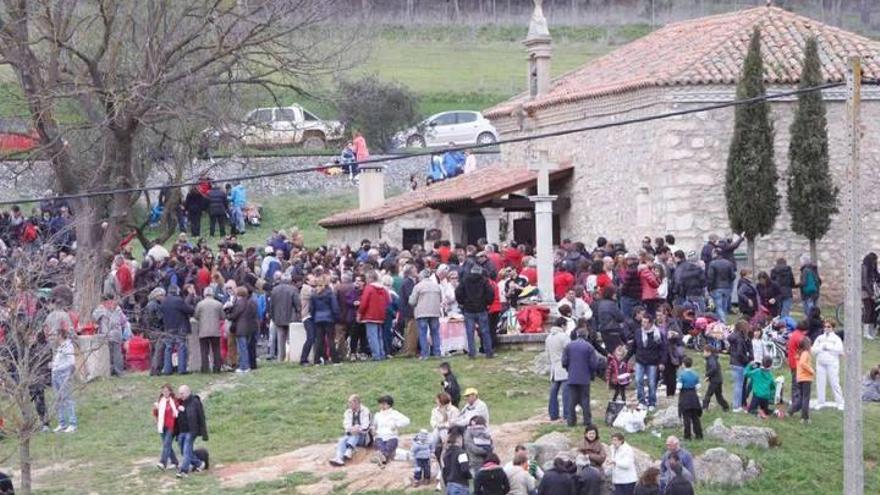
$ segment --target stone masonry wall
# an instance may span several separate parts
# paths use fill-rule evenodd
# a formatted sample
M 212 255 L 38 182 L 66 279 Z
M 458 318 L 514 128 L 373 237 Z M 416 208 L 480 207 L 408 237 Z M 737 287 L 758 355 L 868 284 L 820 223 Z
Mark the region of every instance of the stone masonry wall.
M 561 217 L 562 235 L 592 244 L 597 236 L 625 239 L 628 246 L 637 247 L 642 236 L 672 233 L 677 239 L 676 248 L 698 250 L 711 232 L 729 236 L 724 189 L 726 163 L 733 126 L 733 108 L 549 139 L 545 142 L 554 160 L 572 159 L 577 167 L 566 192 L 572 199 L 572 209 Z M 808 252 L 808 242 L 790 231 L 790 216 L 785 209 L 785 174 L 788 167 L 789 129 L 797 102 L 771 103 L 776 133 L 775 159 L 780 178 L 778 186 L 783 209 L 772 234 L 758 240 L 756 250 L 759 270 L 769 270 L 777 257 L 784 257 L 796 268 L 801 254 Z M 862 104 L 863 136 L 860 193 L 864 213 L 864 253 L 880 248 L 880 149 L 880 101 L 866 99 Z M 835 220 L 829 233 L 819 244 L 819 263 L 826 295 L 833 301 L 839 300 L 844 272 L 844 223 Z M 847 163 L 846 112 L 844 101 L 827 101 L 831 165 L 837 184 L 842 187 Z M 699 103 L 673 103 L 667 98 L 654 105 L 595 119 L 586 119 L 568 124 L 540 128 L 543 132 L 703 105 Z M 502 149 L 504 159 L 514 161 L 524 153 L 523 144 Z

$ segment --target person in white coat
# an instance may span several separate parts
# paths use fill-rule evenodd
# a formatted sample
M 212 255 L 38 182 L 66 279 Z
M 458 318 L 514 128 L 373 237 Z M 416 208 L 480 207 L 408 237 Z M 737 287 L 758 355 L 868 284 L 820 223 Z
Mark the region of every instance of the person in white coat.
M 380 410 L 374 414 L 373 420 L 374 440 L 376 447 L 379 451 L 373 459 L 373 462 L 377 463 L 383 468 L 389 461 L 394 460 L 399 441 L 399 429 L 407 427 L 410 423 L 410 419 L 398 411 L 393 408 L 394 400 L 391 396 L 387 395 L 382 397 L 378 400 Z
M 551 327 L 550 333 L 545 341 L 545 348 L 548 356 L 550 367 L 550 378 L 551 382 L 548 409 L 550 421 L 564 420 L 565 413 L 569 410 L 569 393 L 567 385 L 568 373 L 562 364 L 562 357 L 566 346 L 571 340 L 569 334 L 564 328 L 565 322 L 560 318 L 555 326 Z M 560 389 L 562 393 L 563 413 L 560 417 L 558 397 Z
M 842 340 L 835 332 L 832 322 L 825 321 L 823 327 L 823 333 L 817 337 L 811 349 L 816 358 L 817 372 L 817 400 L 815 404 L 816 409 L 828 406 L 834 406 L 843 411 L 844 403 L 839 378 L 840 359 L 844 352 Z M 825 404 L 826 382 L 830 384 L 835 400 L 834 404 Z
M 625 441 L 625 436 L 618 432 L 611 435 L 611 455 L 607 462 L 611 468 L 611 480 L 614 487 L 613 495 L 633 495 L 638 478 L 633 450 Z

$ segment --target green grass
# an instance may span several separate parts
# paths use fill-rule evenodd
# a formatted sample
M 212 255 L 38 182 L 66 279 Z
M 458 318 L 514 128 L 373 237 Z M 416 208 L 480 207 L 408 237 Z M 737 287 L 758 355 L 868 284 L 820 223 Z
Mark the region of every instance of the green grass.
M 397 359 L 381 363 L 355 363 L 334 367 L 300 369 L 286 365 L 270 364 L 249 375 L 199 375 L 165 378 L 132 375 L 123 379 L 103 380 L 88 385 L 78 396 L 79 431 L 74 435 L 40 435 L 33 446 L 38 468 L 68 462 L 80 469 L 61 470 L 39 477 L 41 493 L 120 493 L 138 487 L 165 487 L 174 493 L 218 493 L 218 481 L 210 475 L 199 475 L 178 483 L 151 467 L 159 447 L 149 410 L 160 385 L 167 380 L 176 386 L 186 382 L 197 392 L 222 381 L 233 386 L 212 393 L 206 402 L 210 439 L 208 443 L 214 463 L 251 461 L 313 443 L 335 440 L 346 395 L 359 392 L 371 406 L 380 394 L 392 393 L 400 410 L 413 420 L 409 433 L 426 426 L 438 384 L 435 362 Z M 824 409 L 813 413 L 813 425 L 803 428 L 795 419 L 761 421 L 742 414 L 722 414 L 726 424 L 760 424 L 775 428 L 782 440 L 782 447 L 765 451 L 753 448 L 723 447 L 758 462 L 764 472 L 757 480 L 740 489 L 699 488 L 699 494 L 775 494 L 781 486 L 811 493 L 838 493 L 841 482 L 840 454 L 842 447 L 841 413 Z M 490 407 L 493 424 L 522 420 L 545 410 L 547 381 L 529 372 L 533 352 L 504 352 L 495 361 L 450 359 L 463 387 L 477 386 Z M 880 485 L 873 469 L 880 455 L 880 446 L 873 440 L 880 429 L 880 407 L 872 403 L 865 408 L 865 455 L 868 466 L 867 493 L 876 493 Z M 296 486 L 310 481 L 308 473 L 290 473 L 287 478 L 249 486 L 229 493 L 296 493 Z M 656 457 L 663 452 L 664 439 L 646 433 L 628 435 L 629 442 Z M 593 385 L 593 398 L 601 405 L 594 408 L 594 417 L 601 417 L 608 394 L 607 388 L 600 381 Z M 880 346 L 868 342 L 864 360 L 866 368 L 880 361 Z M 712 440 L 686 443 L 695 454 L 722 444 Z M 713 410 L 702 417 L 706 427 L 720 414 Z M 528 392 L 523 397 L 507 398 L 509 388 Z M 12 452 L 10 442 L 0 442 L 0 456 Z M 579 431 L 555 426 L 541 429 L 569 431 L 575 440 Z M 611 430 L 602 426 L 602 437 L 607 439 Z M 663 437 L 680 431 L 664 430 Z M 725 383 L 728 400 L 731 391 Z

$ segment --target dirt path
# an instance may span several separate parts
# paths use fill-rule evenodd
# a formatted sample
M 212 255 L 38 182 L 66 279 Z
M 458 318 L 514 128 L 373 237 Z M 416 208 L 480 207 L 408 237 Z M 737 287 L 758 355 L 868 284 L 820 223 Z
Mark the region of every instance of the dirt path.
M 314 476 L 316 480 L 314 484 L 298 487 L 298 491 L 304 495 L 325 494 L 344 484 L 349 494 L 364 491 L 398 490 L 406 488 L 412 475 L 412 468 L 409 462 L 391 462 L 383 471 L 369 461 L 370 452 L 360 449 L 354 459 L 343 468 L 335 468 L 328 463 L 334 452 L 335 444 L 328 443 L 308 446 L 286 453 L 261 459 L 256 461 L 217 466 L 215 473 L 224 488 L 242 487 L 252 483 L 275 480 L 295 472 L 306 472 Z M 503 462 L 510 461 L 515 445 L 531 441 L 536 430 L 547 421 L 546 416 L 539 416 L 525 421 L 493 425 L 491 429 L 496 452 L 500 453 Z M 408 449 L 411 444 L 412 434 L 401 438 L 401 448 Z M 433 484 L 420 490 L 433 490 Z M 438 469 L 435 462 L 432 470 Z

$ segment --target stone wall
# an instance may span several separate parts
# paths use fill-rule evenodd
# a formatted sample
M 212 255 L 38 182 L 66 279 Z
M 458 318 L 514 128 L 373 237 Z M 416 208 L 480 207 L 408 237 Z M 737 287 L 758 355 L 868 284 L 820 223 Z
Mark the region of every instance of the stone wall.
M 214 162 L 200 161 L 188 167 L 184 175 L 189 181 L 206 171 L 219 180 L 228 177 L 285 171 L 319 166 L 328 162 L 333 157 L 274 157 L 270 158 L 237 158 L 219 159 Z M 329 177 L 318 171 L 299 174 L 285 175 L 253 180 L 245 183 L 252 197 L 266 197 L 278 194 L 316 192 L 356 191 L 356 187 L 350 183 L 346 177 Z M 53 189 L 51 170 L 48 163 L 38 162 L 28 166 L 21 162 L 0 162 L 0 176 L 8 179 L 0 182 L 0 198 L 9 199 L 43 196 L 47 189 Z M 414 174 L 422 185 L 427 174 L 429 157 L 424 156 L 386 162 L 386 190 L 397 191 L 408 189 L 410 176 Z M 161 166 L 156 166 L 147 182 L 150 186 L 157 186 L 168 182 L 168 176 Z M 489 163 L 497 160 L 497 154 L 478 154 L 478 163 Z
M 572 209 L 561 217 L 562 235 L 592 244 L 600 234 L 612 239 L 623 238 L 629 246 L 638 246 L 644 235 L 656 236 L 671 233 L 677 238 L 676 248 L 699 250 L 710 233 L 730 234 L 724 195 L 726 163 L 733 126 L 733 109 L 729 108 L 639 124 L 548 139 L 540 144 L 550 149 L 552 160 L 573 160 L 576 166 L 574 177 L 563 193 L 571 197 Z M 785 175 L 788 165 L 789 128 L 797 103 L 793 101 L 778 101 L 771 104 L 776 133 L 775 159 L 780 178 L 778 186 L 783 209 L 772 234 L 758 240 L 756 251 L 759 270 L 769 270 L 777 257 L 785 257 L 796 268 L 801 254 L 808 252 L 808 242 L 790 231 L 790 216 L 785 209 Z M 880 248 L 880 159 L 880 100 L 865 99 L 862 105 L 864 132 L 862 143 L 861 193 L 864 215 L 864 252 Z M 667 94 L 650 105 L 629 110 L 620 107 L 616 112 L 554 125 L 545 118 L 537 132 L 546 132 L 706 105 L 706 101 L 684 89 L 669 89 Z M 830 301 L 839 300 L 844 272 L 844 223 L 835 220 L 829 233 L 819 244 L 819 265 Z M 843 100 L 828 100 L 829 141 L 832 170 L 838 184 L 843 186 L 849 144 L 846 138 L 846 109 Z M 503 146 L 502 154 L 504 161 L 521 162 L 525 144 Z M 520 134 L 514 132 L 501 136 L 505 138 Z M 678 102 L 685 97 L 690 102 Z
M 453 214 L 444 214 L 438 210 L 425 208 L 389 219 L 384 222 L 339 227 L 327 228 L 327 242 L 331 245 L 341 245 L 358 246 L 363 239 L 382 240 L 393 246 L 402 246 L 404 229 L 439 229 L 441 233 L 441 238 L 456 242 L 464 236 L 464 228 L 463 215 Z M 426 242 L 426 246 L 433 243 Z

